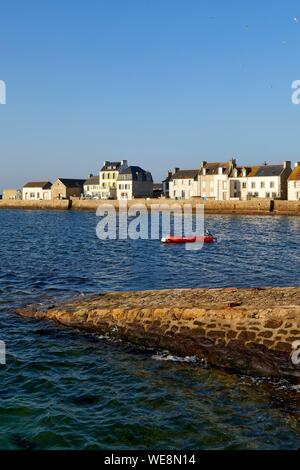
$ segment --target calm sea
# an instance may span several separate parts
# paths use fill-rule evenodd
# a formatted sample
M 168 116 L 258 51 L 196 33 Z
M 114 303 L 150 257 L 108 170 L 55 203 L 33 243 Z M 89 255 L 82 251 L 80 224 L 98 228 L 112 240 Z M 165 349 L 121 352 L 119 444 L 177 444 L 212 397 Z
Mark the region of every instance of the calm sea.
M 172 288 L 180 287 L 273 286 L 299 285 L 300 271 L 300 252 L 299 248 L 300 222 L 299 218 L 207 216 L 207 225 L 218 238 L 218 243 L 198 251 L 186 251 L 183 246 L 165 246 L 156 241 L 99 241 L 94 233 L 97 221 L 94 213 L 1 210 L 0 218 L 0 339 L 7 343 L 7 365 L 0 365 L 0 449 L 275 449 L 292 449 L 300 447 L 300 395 L 284 382 L 274 383 L 265 380 L 228 374 L 203 367 L 199 364 L 156 351 L 142 351 L 125 344 L 114 343 L 100 337 L 29 319 L 18 318 L 14 313 L 14 308 L 29 303 L 42 303 L 57 299 L 106 291 Z

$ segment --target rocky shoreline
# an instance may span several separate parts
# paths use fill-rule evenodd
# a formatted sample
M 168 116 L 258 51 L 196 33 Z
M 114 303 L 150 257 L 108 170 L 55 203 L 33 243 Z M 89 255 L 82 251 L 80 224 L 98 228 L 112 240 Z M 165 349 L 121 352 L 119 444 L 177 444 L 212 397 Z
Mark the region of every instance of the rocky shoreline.
M 84 297 L 42 309 L 30 307 L 17 310 L 17 314 L 27 317 L 52 321 L 65 326 L 112 336 L 135 345 L 169 351 L 184 356 L 195 356 L 213 366 L 224 370 L 269 377 L 284 377 L 300 384 L 300 366 L 292 362 L 292 354 L 297 352 L 295 342 L 300 340 L 300 287 L 288 288 L 264 288 L 179 289 L 115 293 L 108 293 Z

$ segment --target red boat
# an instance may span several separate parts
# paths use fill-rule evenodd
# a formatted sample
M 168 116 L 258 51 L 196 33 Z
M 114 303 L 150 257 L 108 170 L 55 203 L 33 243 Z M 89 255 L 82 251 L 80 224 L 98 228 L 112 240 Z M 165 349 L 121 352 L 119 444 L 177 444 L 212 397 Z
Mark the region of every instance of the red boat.
M 216 240 L 215 239 L 212 235 L 207 235 L 198 237 L 194 236 L 171 236 L 163 237 L 161 240 L 162 243 L 178 244 L 191 243 L 199 242 L 208 243 L 212 243 Z

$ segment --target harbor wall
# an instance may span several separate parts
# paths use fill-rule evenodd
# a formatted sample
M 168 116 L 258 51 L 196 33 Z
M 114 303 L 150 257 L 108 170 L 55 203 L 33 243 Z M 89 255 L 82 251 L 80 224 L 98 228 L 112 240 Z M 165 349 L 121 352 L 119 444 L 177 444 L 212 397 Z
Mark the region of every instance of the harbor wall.
M 205 213 L 210 214 L 229 214 L 252 215 L 300 215 L 300 201 L 274 201 L 267 199 L 257 199 L 246 201 L 233 200 L 225 201 L 217 201 L 213 200 L 203 201 L 199 198 L 194 198 L 190 200 L 180 200 L 162 199 L 136 199 L 131 201 L 127 201 L 128 207 L 138 204 L 142 204 L 149 209 L 153 205 L 163 205 L 167 208 L 175 204 L 181 206 L 185 204 L 191 204 L 194 209 L 200 203 L 204 204 Z M 23 209 L 30 209 L 77 210 L 96 211 L 98 207 L 109 204 L 114 206 L 117 210 L 119 206 L 119 201 L 115 200 L 86 200 L 78 198 L 73 198 L 69 200 L 32 201 L 16 200 L 0 200 L 0 208 Z
M 129 342 L 135 345 L 160 350 L 167 350 L 180 356 L 193 356 L 208 365 L 230 371 L 261 376 L 276 377 L 285 377 L 300 384 L 300 305 L 300 287 L 290 288 L 264 288 L 242 289 L 233 288 L 219 289 L 177 289 L 157 291 L 110 293 L 77 299 L 43 309 L 31 307 L 17 310 L 17 313 L 25 317 L 52 321 L 58 324 L 108 336 L 114 339 Z
M 38 201 L 16 200 L 0 200 L 0 208 L 7 209 L 11 209 L 44 210 L 42 209 L 51 210 L 68 210 L 70 207 L 70 201 L 66 200 L 42 200 Z

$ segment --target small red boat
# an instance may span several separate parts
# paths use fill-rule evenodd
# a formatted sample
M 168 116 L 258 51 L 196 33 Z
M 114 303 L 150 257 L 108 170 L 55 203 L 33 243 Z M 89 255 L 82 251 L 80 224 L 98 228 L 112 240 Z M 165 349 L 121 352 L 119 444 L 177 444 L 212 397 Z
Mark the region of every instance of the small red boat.
M 207 235 L 198 237 L 194 236 L 171 236 L 163 237 L 161 240 L 162 243 L 178 244 L 191 243 L 201 242 L 206 243 L 212 243 L 216 240 L 215 239 L 212 235 Z

